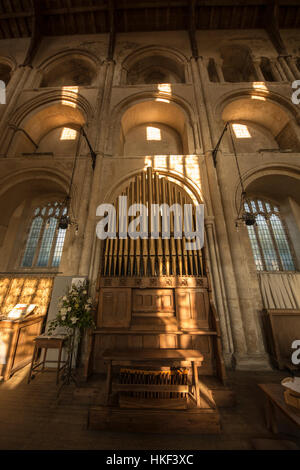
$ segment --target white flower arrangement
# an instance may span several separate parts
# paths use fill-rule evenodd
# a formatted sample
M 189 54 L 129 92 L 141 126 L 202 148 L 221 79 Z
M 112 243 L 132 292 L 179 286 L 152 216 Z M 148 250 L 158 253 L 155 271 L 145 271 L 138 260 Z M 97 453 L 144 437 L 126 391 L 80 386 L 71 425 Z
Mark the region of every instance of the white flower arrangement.
M 72 333 L 76 328 L 81 332 L 86 329 L 94 327 L 93 312 L 93 303 L 91 297 L 88 297 L 87 281 L 73 286 L 68 291 L 68 293 L 60 298 L 58 304 L 58 312 L 56 318 L 50 322 L 48 329 L 48 333 L 51 334 L 59 327 L 65 327 L 68 333 Z

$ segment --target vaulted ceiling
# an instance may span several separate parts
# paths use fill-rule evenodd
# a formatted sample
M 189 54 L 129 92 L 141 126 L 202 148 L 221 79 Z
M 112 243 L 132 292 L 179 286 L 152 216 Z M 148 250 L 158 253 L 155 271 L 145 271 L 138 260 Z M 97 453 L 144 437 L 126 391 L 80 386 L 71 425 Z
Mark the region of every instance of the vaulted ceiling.
M 268 20 L 268 7 L 277 4 L 277 15 L 279 28 L 300 28 L 300 0 L 279 0 L 275 2 L 268 0 L 145 0 L 0 0 L 0 39 L 9 38 L 29 37 L 35 34 L 38 28 L 43 36 L 102 33 L 111 32 L 112 27 L 117 32 L 177 30 L 189 30 L 191 20 L 195 29 L 237 29 L 260 28 L 266 27 Z

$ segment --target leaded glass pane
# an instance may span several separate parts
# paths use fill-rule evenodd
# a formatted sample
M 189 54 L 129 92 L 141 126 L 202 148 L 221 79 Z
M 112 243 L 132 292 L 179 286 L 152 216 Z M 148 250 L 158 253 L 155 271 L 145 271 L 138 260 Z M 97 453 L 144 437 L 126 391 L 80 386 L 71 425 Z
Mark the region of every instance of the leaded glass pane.
M 247 226 L 249 236 L 251 244 L 255 262 L 258 271 L 259 270 L 264 270 L 263 260 L 260 251 L 256 236 L 255 231 L 253 226 Z
M 33 220 L 27 241 L 27 245 L 26 246 L 25 251 L 21 265 L 24 267 L 28 267 L 32 266 L 36 249 L 39 239 L 41 228 L 43 223 L 43 219 L 41 217 L 37 217 Z
M 66 230 L 57 229 L 58 221 L 59 217 L 67 212 L 67 208 L 60 203 L 57 202 L 53 203 L 49 203 L 41 207 L 34 209 L 34 218 L 32 222 L 25 250 L 21 264 L 22 267 L 31 267 L 35 265 L 41 267 L 46 267 L 50 266 L 54 267 L 58 267 L 61 259 Z
M 58 267 L 61 259 L 63 249 L 64 241 L 66 233 L 66 230 L 59 229 L 58 232 L 56 242 L 56 244 L 53 257 L 52 264 L 53 267 Z
M 270 220 L 276 242 L 281 260 L 284 270 L 295 270 L 295 268 L 291 253 L 288 242 L 287 237 L 280 219 L 277 215 L 273 214 L 271 215 Z
M 256 266 L 258 270 L 277 271 L 282 270 L 295 270 L 295 264 L 293 258 L 286 231 L 279 212 L 279 207 L 274 205 L 269 201 L 258 199 L 253 199 L 243 203 L 246 210 L 251 206 L 252 212 L 256 214 L 256 226 L 247 226 L 249 236 Z
M 277 258 L 276 250 L 275 250 L 270 232 L 268 225 L 264 216 L 258 214 L 256 218 L 257 227 L 257 231 L 261 247 L 263 252 L 265 263 L 266 269 L 271 271 L 276 270 L 280 270 L 280 267 Z
M 52 217 L 49 220 L 49 226 L 44 229 L 41 246 L 37 263 L 37 266 L 44 267 L 48 265 L 52 245 L 56 227 L 57 221 L 58 220 Z

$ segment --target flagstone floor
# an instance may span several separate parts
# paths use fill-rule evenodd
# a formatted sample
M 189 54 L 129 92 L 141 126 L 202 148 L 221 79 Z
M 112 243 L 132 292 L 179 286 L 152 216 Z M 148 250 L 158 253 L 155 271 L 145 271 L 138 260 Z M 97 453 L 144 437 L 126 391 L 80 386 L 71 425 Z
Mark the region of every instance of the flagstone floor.
M 63 388 L 59 400 L 55 399 L 57 392 L 54 375 L 51 371 L 38 375 L 28 386 L 27 381 L 28 368 L 24 368 L 13 376 L 9 381 L 0 384 L 0 449 L 12 449 L 16 450 L 31 449 L 85 449 L 89 450 L 98 449 L 112 450 L 141 449 L 157 450 L 180 449 L 218 450 L 223 449 L 252 449 L 252 439 L 259 438 L 275 438 L 265 427 L 263 409 L 263 396 L 256 383 L 277 382 L 289 374 L 285 372 L 273 371 L 267 372 L 233 372 L 229 374 L 231 385 L 237 396 L 237 404 L 234 408 L 221 409 L 222 434 L 218 435 L 185 435 L 118 433 L 114 432 L 91 431 L 87 429 L 87 417 L 89 405 L 74 396 L 74 387 L 70 386 Z M 299 441 L 292 439 L 300 446 Z

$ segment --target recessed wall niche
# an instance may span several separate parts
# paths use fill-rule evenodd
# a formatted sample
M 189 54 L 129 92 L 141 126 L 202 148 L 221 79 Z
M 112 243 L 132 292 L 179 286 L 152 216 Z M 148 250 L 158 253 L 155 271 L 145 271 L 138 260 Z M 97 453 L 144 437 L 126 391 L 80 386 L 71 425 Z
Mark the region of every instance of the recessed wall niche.
M 70 57 L 65 57 L 52 63 L 46 69 L 43 73 L 43 77 L 41 81 L 41 87 L 76 86 L 89 86 L 93 85 L 96 79 L 96 68 L 92 61 L 84 57 L 71 55 Z
M 145 155 L 168 154 L 182 154 L 182 143 L 181 138 L 177 131 L 171 127 L 160 123 L 148 123 L 146 124 L 142 124 L 131 129 L 130 130 L 125 137 L 124 142 L 124 155 Z

